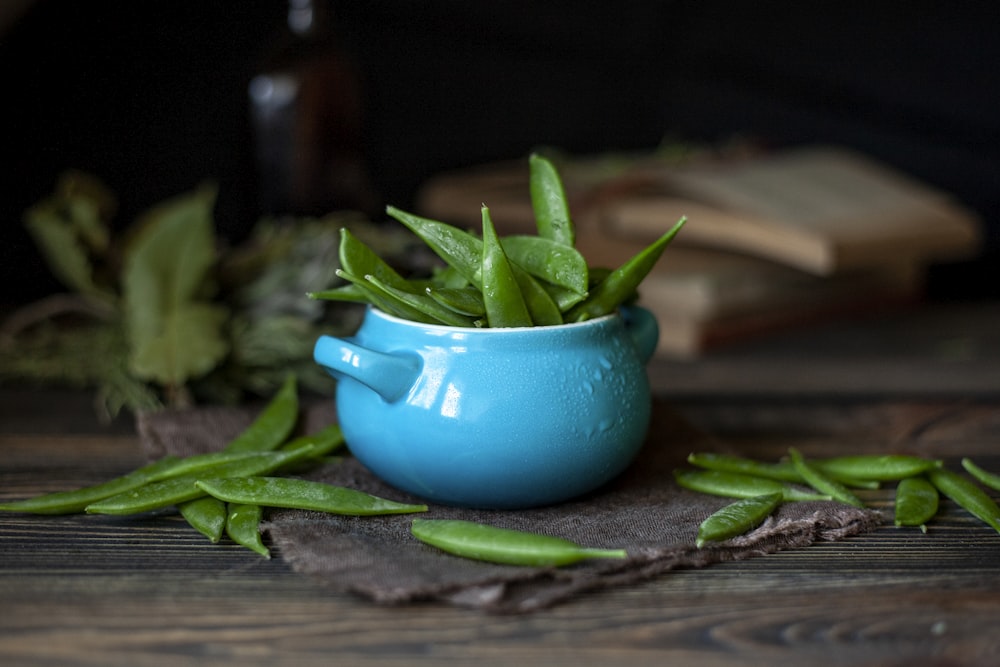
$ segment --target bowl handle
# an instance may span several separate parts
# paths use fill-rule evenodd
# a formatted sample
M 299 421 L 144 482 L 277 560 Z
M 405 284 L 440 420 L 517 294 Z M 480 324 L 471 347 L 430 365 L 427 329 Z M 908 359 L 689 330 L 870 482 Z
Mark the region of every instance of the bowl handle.
M 645 364 L 651 359 L 657 347 L 659 338 L 659 329 L 657 321 L 653 313 L 643 307 L 631 306 L 622 309 L 622 314 L 625 324 L 626 330 L 630 335 L 641 362 Z
M 421 359 L 416 356 L 383 353 L 363 347 L 349 340 L 322 335 L 317 341 L 314 348 L 314 360 L 338 380 L 347 377 L 360 382 L 377 393 L 388 402 L 393 402 L 406 395 L 420 374 L 422 365 Z

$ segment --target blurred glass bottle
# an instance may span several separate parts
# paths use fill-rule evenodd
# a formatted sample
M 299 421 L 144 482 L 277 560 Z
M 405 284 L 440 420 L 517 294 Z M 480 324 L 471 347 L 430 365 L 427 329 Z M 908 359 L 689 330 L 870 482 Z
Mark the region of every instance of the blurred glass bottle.
M 337 210 L 356 210 L 375 216 L 380 205 L 367 172 L 362 134 L 362 100 L 359 71 L 336 32 L 332 0 L 289 0 L 286 26 L 267 54 L 259 74 L 251 80 L 248 89 L 262 212 L 270 214 L 318 215 Z

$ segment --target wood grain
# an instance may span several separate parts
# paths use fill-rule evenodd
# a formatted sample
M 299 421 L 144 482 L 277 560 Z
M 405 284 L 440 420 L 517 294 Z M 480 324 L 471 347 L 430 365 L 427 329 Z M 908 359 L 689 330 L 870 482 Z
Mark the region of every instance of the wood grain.
M 1000 654 L 1000 536 L 949 502 L 926 533 L 887 526 L 862 537 L 699 570 L 680 571 L 643 584 L 582 596 L 558 607 L 527 616 L 489 616 L 438 605 L 385 607 L 331 592 L 292 572 L 279 556 L 268 561 L 230 543 L 211 544 L 172 514 L 133 517 L 81 516 L 58 517 L 0 516 L 0 664 L 19 665 L 483 665 L 851 665 L 987 665 Z M 676 405 L 706 428 L 717 422 L 728 444 L 749 455 L 773 457 L 794 444 L 808 453 L 890 449 L 897 429 L 886 415 L 925 414 L 917 405 L 857 403 L 800 406 L 766 403 L 724 405 L 717 402 Z M 96 481 L 130 468 L 142 458 L 132 435 L 99 433 L 0 434 L 0 498 L 11 499 Z M 991 405 L 978 405 L 980 428 L 956 428 L 957 420 L 940 420 L 911 440 L 951 458 L 972 448 L 987 468 L 1000 469 Z M 886 489 L 866 493 L 868 502 L 888 511 L 892 492 Z

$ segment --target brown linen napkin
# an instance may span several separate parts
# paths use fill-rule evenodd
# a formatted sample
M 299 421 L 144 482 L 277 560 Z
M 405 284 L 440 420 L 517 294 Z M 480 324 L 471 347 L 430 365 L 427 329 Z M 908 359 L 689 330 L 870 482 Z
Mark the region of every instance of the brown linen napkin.
M 624 560 L 595 560 L 564 568 L 537 568 L 496 565 L 455 557 L 420 543 L 408 533 L 413 514 L 378 517 L 346 517 L 294 510 L 272 510 L 263 527 L 279 553 L 298 572 L 310 575 L 337 590 L 355 593 L 380 603 L 437 601 L 502 613 L 523 613 L 551 606 L 581 592 L 641 581 L 678 568 L 692 568 L 807 546 L 818 540 L 836 540 L 868 530 L 881 522 L 878 513 L 831 502 L 787 503 L 755 531 L 718 545 L 699 549 L 693 546 L 699 523 L 729 500 L 686 491 L 674 485 L 672 474 L 690 451 L 720 451 L 724 446 L 658 404 L 647 443 L 633 465 L 608 487 L 578 500 L 544 508 L 514 511 L 487 511 L 432 505 L 424 517 L 464 519 L 502 527 L 560 536 L 592 547 L 625 548 L 631 556 Z M 138 422 L 140 437 L 151 458 L 169 453 L 184 455 L 218 449 L 251 421 L 251 410 L 212 408 L 145 415 Z M 310 472 L 307 477 L 404 502 L 422 502 L 381 482 L 350 456 Z M 304 411 L 302 430 L 309 432 L 334 418 L 328 402 Z

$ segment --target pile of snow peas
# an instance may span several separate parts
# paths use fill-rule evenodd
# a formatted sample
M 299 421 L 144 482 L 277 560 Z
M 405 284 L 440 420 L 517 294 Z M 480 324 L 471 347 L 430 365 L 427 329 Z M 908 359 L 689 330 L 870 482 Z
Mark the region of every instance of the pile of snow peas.
M 446 265 L 428 278 L 410 279 L 402 276 L 346 228 L 341 233 L 338 276 L 347 282 L 338 288 L 308 293 L 311 298 L 367 303 L 400 318 L 424 323 L 464 327 L 516 327 L 547 326 L 579 322 L 609 314 L 635 298 L 638 287 L 687 220 L 683 218 L 645 248 L 613 270 L 590 267 L 575 246 L 575 230 L 561 178 L 552 162 L 536 153 L 529 158 L 531 200 L 538 235 L 517 235 L 499 236 L 487 206 L 482 206 L 482 236 L 446 223 L 421 217 L 390 206 L 386 213 L 418 236 Z
M 807 459 L 796 448 L 790 448 L 788 458 L 778 462 L 764 462 L 738 456 L 708 453 L 691 453 L 687 460 L 696 468 L 675 470 L 675 478 L 679 486 L 693 491 L 739 499 L 706 518 L 699 527 L 696 544 L 700 547 L 744 534 L 763 523 L 782 503 L 809 500 L 833 500 L 861 508 L 866 506 L 852 489 L 874 489 L 887 482 L 897 482 L 894 497 L 894 522 L 896 526 L 917 526 L 925 533 L 928 524 L 938 512 L 940 496 L 943 495 L 1000 533 L 1000 508 L 983 487 L 1000 491 L 1000 476 L 983 469 L 968 458 L 961 459 L 968 476 L 946 469 L 941 460 L 905 455 L 865 455 Z

